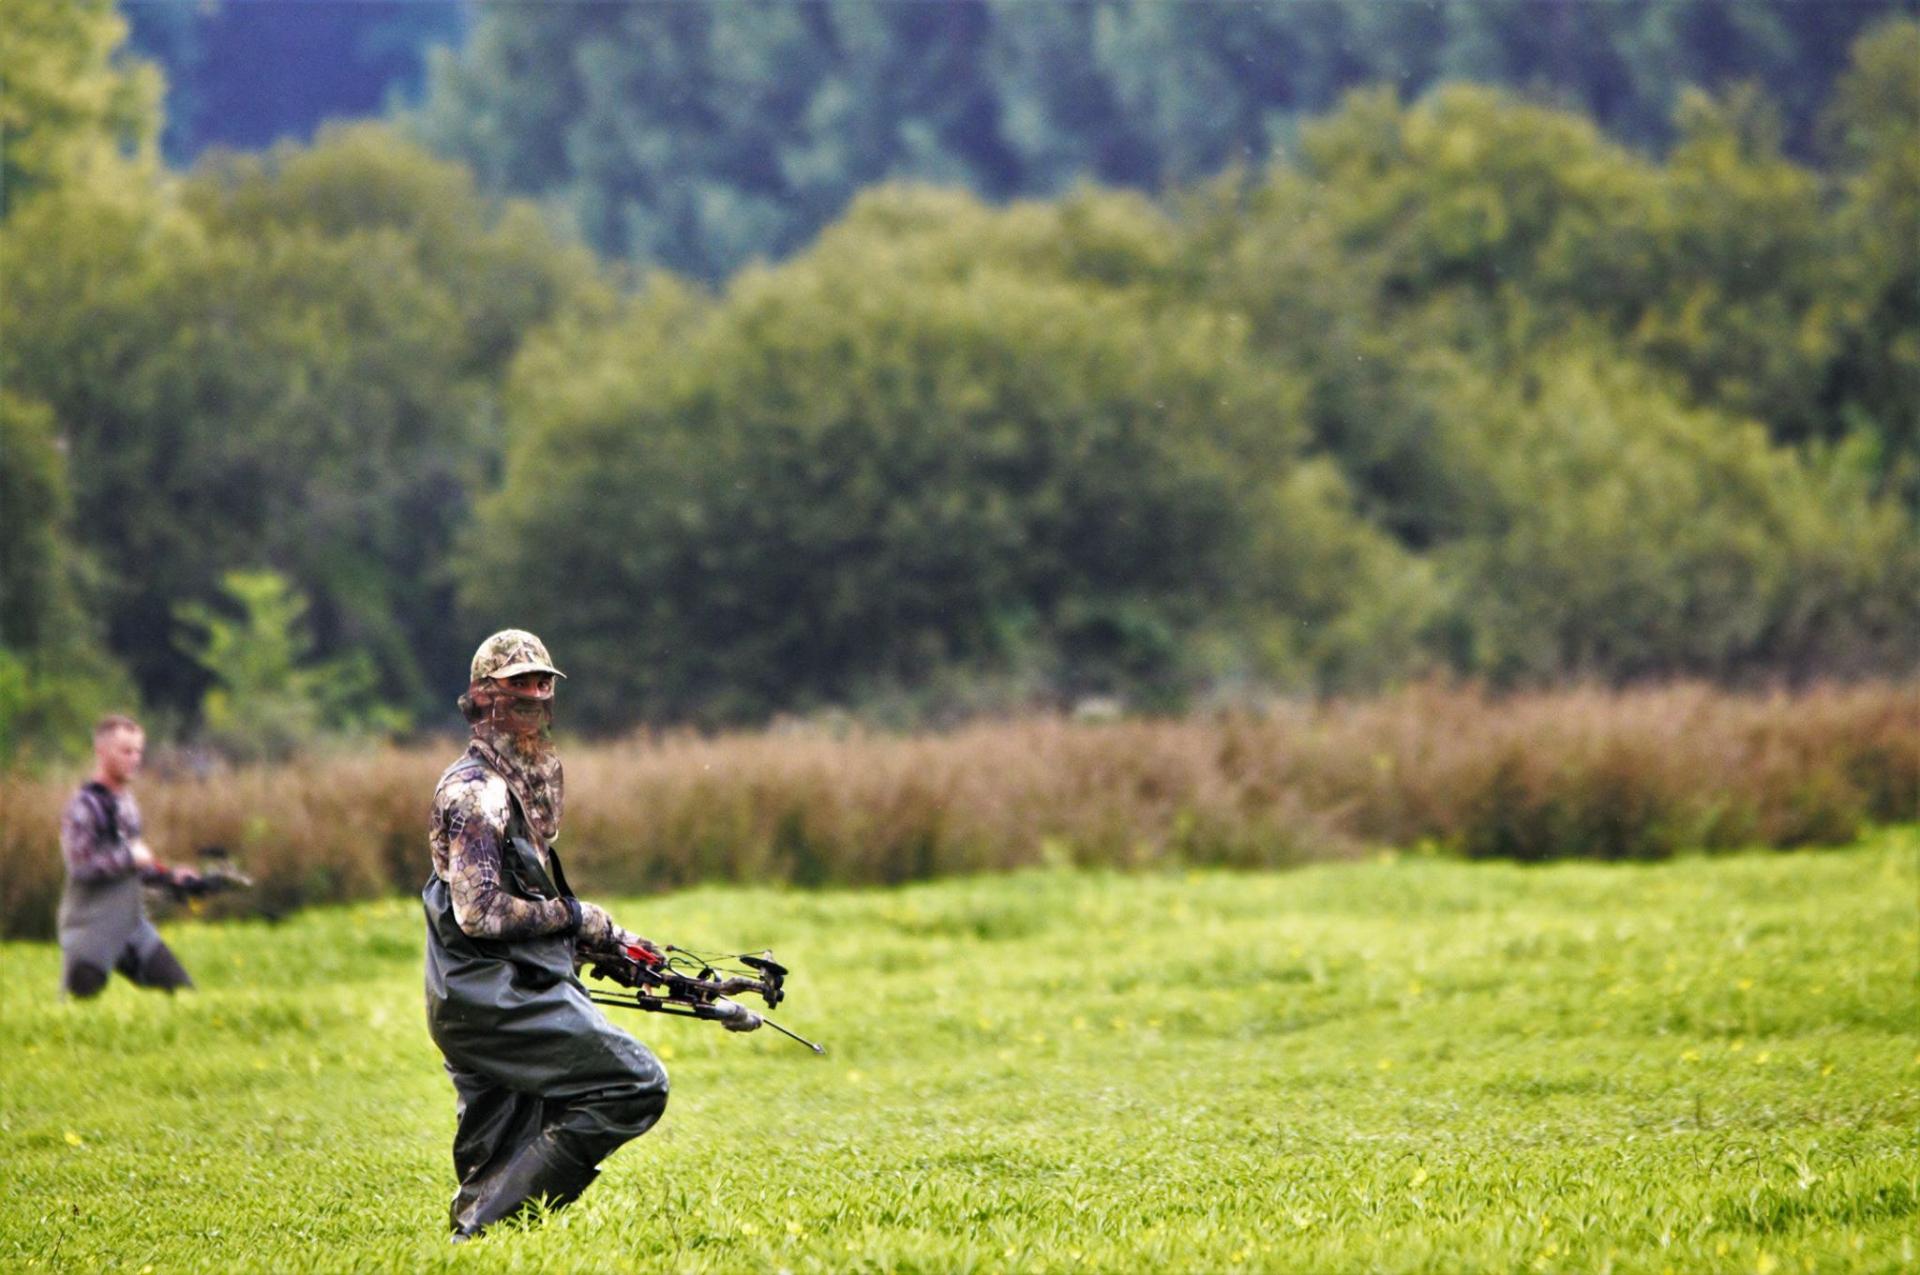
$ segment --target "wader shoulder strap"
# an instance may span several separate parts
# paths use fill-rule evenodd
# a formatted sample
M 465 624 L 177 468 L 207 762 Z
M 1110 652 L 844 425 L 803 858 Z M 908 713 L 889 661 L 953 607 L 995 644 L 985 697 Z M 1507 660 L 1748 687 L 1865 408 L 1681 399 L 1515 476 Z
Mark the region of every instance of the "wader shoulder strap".
M 448 772 L 448 778 L 480 769 L 500 779 L 508 790 L 520 828 L 546 861 L 549 875 L 562 896 L 574 897 L 556 853 L 547 843 L 527 811 L 525 798 L 514 779 L 498 770 L 481 754 L 470 752 Z
M 107 841 L 117 844 L 121 841 L 118 813 L 118 802 L 110 790 L 97 781 L 89 781 L 81 786 L 80 792 L 84 794 Z

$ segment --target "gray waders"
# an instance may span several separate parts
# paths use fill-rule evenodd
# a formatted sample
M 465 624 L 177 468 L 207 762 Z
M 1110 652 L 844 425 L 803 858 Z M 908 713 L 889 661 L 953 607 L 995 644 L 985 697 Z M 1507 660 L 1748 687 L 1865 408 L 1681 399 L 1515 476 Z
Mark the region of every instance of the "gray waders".
M 191 987 L 193 982 L 144 913 L 141 881 L 136 874 L 110 879 L 87 881 L 69 879 L 62 894 L 58 917 L 63 963 L 62 984 L 67 994 L 83 999 L 100 994 L 114 969 L 139 986 L 173 990 Z
M 511 941 L 471 938 L 458 927 L 448 886 L 435 874 L 422 891 L 427 926 L 426 999 L 429 1031 L 443 1054 L 459 1100 L 453 1152 L 458 1188 L 449 1212 L 456 1239 L 471 1235 L 541 1197 L 553 1208 L 570 1203 L 596 1177 L 600 1160 L 653 1126 L 665 1110 L 669 1086 L 664 1068 L 650 1051 L 603 1018 L 574 974 L 572 933 Z M 542 864 L 517 804 L 502 851 L 501 886 L 526 899 L 550 899 L 570 895 L 559 861 L 550 854 L 551 874 Z

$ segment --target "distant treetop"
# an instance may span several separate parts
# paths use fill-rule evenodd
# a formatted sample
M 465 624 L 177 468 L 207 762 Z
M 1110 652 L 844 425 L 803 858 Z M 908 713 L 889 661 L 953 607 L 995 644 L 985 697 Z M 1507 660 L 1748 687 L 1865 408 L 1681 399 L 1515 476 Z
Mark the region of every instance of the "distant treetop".
M 1783 114 L 1790 153 L 1810 154 L 1817 118 L 1856 34 L 1889 11 L 1914 12 L 1915 0 L 1627 0 L 1607 4 L 1563 0 L 1255 0 L 1249 3 L 1159 3 L 1152 0 L 956 0 L 941 5 L 882 0 L 740 0 L 736 3 L 512 5 L 483 8 L 463 49 L 434 55 L 418 129 L 435 148 L 473 164 L 485 189 L 546 197 L 568 210 L 597 249 L 717 280 L 753 257 L 782 257 L 810 238 L 868 184 L 901 178 L 963 185 L 986 198 L 1056 195 L 1081 180 L 1158 191 L 1240 165 L 1257 167 L 1290 141 L 1301 118 L 1327 111 L 1352 87 L 1385 83 L 1408 99 L 1447 79 L 1497 83 L 1584 113 L 1622 141 L 1659 150 L 1674 136 L 1676 106 L 1685 90 L 1755 80 Z

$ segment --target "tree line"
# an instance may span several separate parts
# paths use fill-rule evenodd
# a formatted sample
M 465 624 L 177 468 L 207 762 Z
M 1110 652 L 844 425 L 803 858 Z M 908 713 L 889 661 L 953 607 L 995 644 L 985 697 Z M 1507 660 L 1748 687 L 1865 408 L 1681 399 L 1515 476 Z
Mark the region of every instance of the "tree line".
M 1271 161 L 1149 196 L 1089 183 L 1045 199 L 997 201 L 954 185 L 893 181 L 867 190 L 805 247 L 713 286 L 594 254 L 547 207 L 486 194 L 490 173 L 432 154 L 403 127 L 363 123 L 259 154 L 213 154 L 179 175 L 157 162 L 158 82 L 116 55 L 124 30 L 104 1 L 27 0 L 15 31 L 0 272 L 0 751 L 44 754 L 101 705 L 134 699 L 180 730 L 220 719 L 244 738 L 443 719 L 477 634 L 498 623 L 533 624 L 556 646 L 574 723 L 734 722 L 846 704 L 906 722 L 957 710 L 1111 695 L 1154 708 L 1269 691 L 1361 691 L 1440 671 L 1517 684 L 1695 675 L 1736 682 L 1910 669 L 1920 608 L 1920 24 L 1895 18 L 1863 34 L 1797 154 L 1791 110 L 1757 84 L 1682 94 L 1658 157 L 1613 138 L 1585 113 L 1484 86 L 1360 90 L 1297 129 Z M 554 40 L 591 16 L 719 8 L 565 6 L 499 15 L 554 14 Z M 241 730 L 238 704 L 276 697 L 288 712 Z
M 991 199 L 1058 196 L 1080 179 L 1160 193 L 1237 164 L 1259 167 L 1351 88 L 1384 82 L 1413 98 L 1448 80 L 1503 84 L 1589 115 L 1613 136 L 1654 148 L 1669 144 L 1681 91 L 1756 82 L 1780 108 L 1791 154 L 1815 155 L 1820 111 L 1858 33 L 1888 13 L 1915 11 L 1915 0 L 1268 0 L 1170 4 L 1154 0 L 746 0 L 685 4 L 506 5 L 361 0 L 351 4 L 130 5 L 133 47 L 165 70 L 168 86 L 162 147 L 174 163 L 190 163 L 209 146 L 260 147 L 283 138 L 308 141 L 324 118 L 376 112 L 383 101 L 416 104 L 415 133 L 476 170 L 487 193 L 531 195 L 564 212 L 599 251 L 645 259 L 716 283 L 751 258 L 780 258 L 804 244 L 863 188 L 888 179 L 964 185 Z

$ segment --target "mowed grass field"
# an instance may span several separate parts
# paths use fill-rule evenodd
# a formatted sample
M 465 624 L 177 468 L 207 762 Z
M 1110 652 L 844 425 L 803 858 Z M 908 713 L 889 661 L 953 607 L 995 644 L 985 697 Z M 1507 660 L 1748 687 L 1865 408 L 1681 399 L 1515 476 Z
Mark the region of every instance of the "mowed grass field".
M 667 942 L 770 945 L 797 971 L 781 1021 L 830 1045 L 824 1060 L 770 1032 L 730 1037 L 709 1025 L 634 1014 L 628 1024 L 667 1060 L 675 1091 L 664 1123 L 611 1159 L 601 1180 L 573 1210 L 454 1248 L 443 1235 L 454 1101 L 422 1022 L 418 909 L 404 900 L 302 914 L 282 924 L 169 925 L 167 932 L 202 989 L 173 1001 L 118 983 L 92 1005 L 61 1003 L 51 946 L 0 947 L 0 1270 L 1232 1271 L 1879 1271 L 1920 1265 L 1920 834 L 1909 828 L 1839 851 L 1527 868 L 1404 857 L 1262 875 L 1036 873 L 857 892 L 705 890 L 612 902 L 627 925 Z

